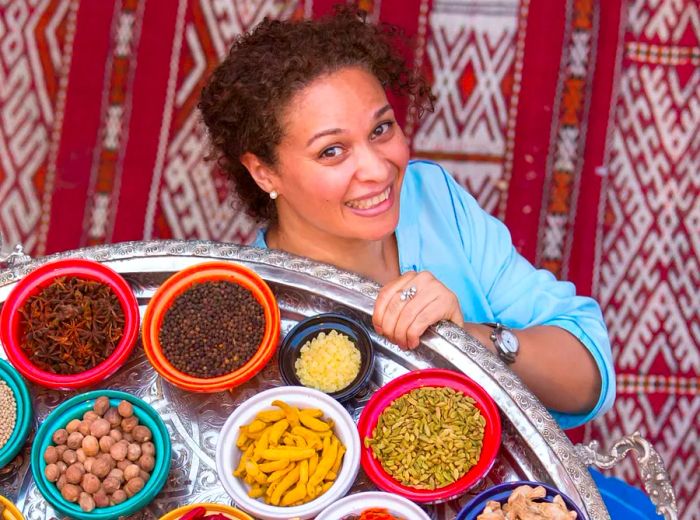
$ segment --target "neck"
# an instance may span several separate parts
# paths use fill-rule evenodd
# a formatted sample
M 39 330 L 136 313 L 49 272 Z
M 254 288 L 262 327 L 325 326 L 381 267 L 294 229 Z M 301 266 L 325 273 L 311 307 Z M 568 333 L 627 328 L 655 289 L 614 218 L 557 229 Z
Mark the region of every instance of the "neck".
M 396 240 L 394 233 L 377 240 L 370 240 L 352 239 L 334 236 L 309 226 L 295 226 L 293 233 L 282 221 L 270 227 L 266 233 L 267 246 L 336 266 L 342 269 L 354 272 L 382 284 L 399 276 L 398 255 Z

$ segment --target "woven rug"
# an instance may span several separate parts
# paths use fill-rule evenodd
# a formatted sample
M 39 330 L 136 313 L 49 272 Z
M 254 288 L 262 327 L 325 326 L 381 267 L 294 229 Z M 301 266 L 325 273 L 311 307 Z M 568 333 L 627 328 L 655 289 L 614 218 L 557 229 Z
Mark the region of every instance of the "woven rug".
M 571 435 L 578 440 L 599 439 L 603 445 L 637 429 L 656 444 L 670 469 L 683 518 L 700 518 L 699 381 L 700 349 L 700 11 L 697 0 L 490 0 L 358 0 L 374 19 L 396 23 L 416 38 L 412 63 L 428 73 L 438 98 L 435 112 L 418 121 L 398 107 L 416 156 L 442 162 L 486 209 L 505 221 L 519 250 L 529 259 L 600 299 L 610 331 L 618 373 L 618 399 L 611 413 Z M 236 36 L 268 16 L 306 18 L 329 12 L 333 0 L 5 0 L 0 2 L 0 228 L 7 244 L 21 243 L 34 255 L 117 241 L 176 237 L 247 242 L 255 226 L 232 206 L 228 184 L 205 160 L 206 142 L 195 109 L 201 85 Z M 633 462 L 627 460 L 613 472 L 631 483 L 638 478 Z

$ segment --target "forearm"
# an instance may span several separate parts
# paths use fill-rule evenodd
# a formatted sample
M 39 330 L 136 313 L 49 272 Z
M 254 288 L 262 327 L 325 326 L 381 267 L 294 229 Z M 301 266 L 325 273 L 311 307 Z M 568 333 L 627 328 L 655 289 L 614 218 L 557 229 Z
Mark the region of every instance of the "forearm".
M 562 328 L 554 326 L 538 326 L 514 331 L 520 343 L 520 350 L 515 362 L 510 366 L 513 370 L 542 402 L 547 408 L 566 413 L 586 413 L 595 406 L 600 396 L 601 386 L 600 372 L 590 352 L 577 338 Z M 489 325 L 466 323 L 464 329 L 492 351 L 496 350 L 489 336 L 492 330 Z

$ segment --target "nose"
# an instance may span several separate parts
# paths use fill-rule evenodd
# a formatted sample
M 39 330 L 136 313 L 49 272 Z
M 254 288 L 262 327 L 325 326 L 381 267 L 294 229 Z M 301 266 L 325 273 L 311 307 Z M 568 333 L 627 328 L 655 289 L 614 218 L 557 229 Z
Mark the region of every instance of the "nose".
M 375 147 L 369 146 L 364 146 L 357 149 L 356 154 L 357 159 L 355 176 L 357 180 L 370 183 L 373 182 L 381 183 L 386 181 L 390 175 L 390 166 L 389 162 Z

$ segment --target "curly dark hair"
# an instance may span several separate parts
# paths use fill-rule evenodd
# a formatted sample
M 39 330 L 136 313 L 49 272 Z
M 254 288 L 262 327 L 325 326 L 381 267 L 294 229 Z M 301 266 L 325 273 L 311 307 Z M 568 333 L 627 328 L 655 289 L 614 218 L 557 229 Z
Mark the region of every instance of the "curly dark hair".
M 251 152 L 271 167 L 277 163 L 276 151 L 282 137 L 281 115 L 291 97 L 321 75 L 350 66 L 361 66 L 373 73 L 384 87 L 401 96 L 408 96 L 415 111 L 432 110 L 434 98 L 425 79 L 410 68 L 400 53 L 407 40 L 399 28 L 387 24 L 377 25 L 367 22 L 366 13 L 352 6 L 342 5 L 336 8 L 334 14 L 318 20 L 281 21 L 266 19 L 250 32 L 239 36 L 233 44 L 226 59 L 216 68 L 204 88 L 198 105 L 208 132 L 212 149 L 210 158 L 215 159 L 220 168 L 233 179 L 238 197 L 247 213 L 259 221 L 274 219 L 276 215 L 274 204 L 266 193 L 259 188 L 239 159 L 245 152 Z

